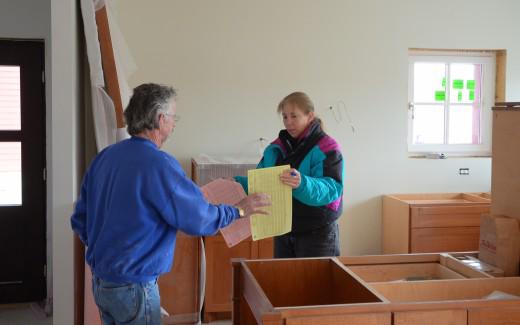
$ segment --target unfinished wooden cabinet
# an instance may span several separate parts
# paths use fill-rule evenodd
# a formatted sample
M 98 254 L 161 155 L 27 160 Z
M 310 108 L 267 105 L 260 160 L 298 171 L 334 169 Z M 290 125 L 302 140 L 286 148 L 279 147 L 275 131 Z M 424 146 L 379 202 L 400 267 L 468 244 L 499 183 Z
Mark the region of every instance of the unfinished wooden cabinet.
M 341 257 L 333 258 L 246 260 L 233 260 L 233 324 L 325 324 L 365 324 L 408 325 L 423 324 L 440 325 L 495 324 L 520 324 L 520 277 L 494 278 L 485 273 L 474 270 L 460 262 L 449 254 L 419 254 Z M 497 291 L 516 296 L 497 299 L 488 299 L 489 294 Z M 421 276 L 433 274 L 439 278 L 425 280 L 416 280 Z
M 491 184 L 493 199 L 491 213 L 495 215 L 503 215 L 515 218 L 520 220 L 520 114 L 520 102 L 514 102 L 510 103 L 498 103 L 493 109 L 492 158 L 492 177 Z
M 266 239 L 258 241 L 252 241 L 250 238 L 231 248 L 228 248 L 222 236 L 219 234 L 215 236 L 205 237 L 206 267 L 206 289 L 204 311 L 204 321 L 212 321 L 218 318 L 231 318 L 232 303 L 231 299 L 232 295 L 232 269 L 231 260 L 234 258 L 245 258 L 249 259 L 266 258 L 272 258 L 273 254 L 273 239 Z
M 162 307 L 171 315 L 162 321 L 166 324 L 176 324 L 180 323 L 191 324 L 197 323 L 200 319 L 201 289 L 200 266 L 201 251 L 200 238 L 187 235 L 179 231 L 177 234 L 174 259 L 174 263 L 170 272 L 164 274 L 160 277 L 158 282 Z
M 248 259 L 265 258 L 272 258 L 273 254 L 273 239 L 270 238 L 258 241 L 254 241 L 250 238 L 243 241 L 232 248 L 228 248 L 222 236 L 219 232 L 217 235 L 204 237 L 204 241 L 206 261 L 206 279 L 204 303 L 204 322 L 208 322 L 217 319 L 227 319 L 231 318 L 232 303 L 231 298 L 232 294 L 231 287 L 232 268 L 231 263 L 231 258 L 244 258 Z M 256 163 L 250 162 L 241 163 L 233 162 L 229 159 L 226 160 L 206 157 L 192 159 L 192 178 L 200 187 L 215 179 L 222 177 L 230 177 L 247 174 L 247 170 L 256 168 Z
M 480 193 L 432 193 L 430 194 L 399 194 L 383 196 L 382 234 L 383 254 L 408 253 L 472 251 L 478 250 L 480 226 L 480 214 L 489 213 L 491 200 Z

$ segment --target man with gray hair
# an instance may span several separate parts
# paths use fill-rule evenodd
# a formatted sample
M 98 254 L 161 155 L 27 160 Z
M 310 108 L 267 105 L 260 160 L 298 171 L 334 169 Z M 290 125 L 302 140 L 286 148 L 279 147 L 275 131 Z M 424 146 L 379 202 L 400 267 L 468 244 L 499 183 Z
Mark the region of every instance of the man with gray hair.
M 125 113 L 128 132 L 131 138 L 107 147 L 97 155 L 85 174 L 79 197 L 71 221 L 72 228 L 87 247 L 86 260 L 90 266 L 93 274 L 92 286 L 95 300 L 104 324 L 160 324 L 160 301 L 157 278 L 171 269 L 177 230 L 196 236 L 211 235 L 240 217 L 248 217 L 253 214 L 265 214 L 261 207 L 270 206 L 270 198 L 265 194 L 251 194 L 235 206 L 208 204 L 198 187 L 187 177 L 176 159 L 160 149 L 173 131 L 178 120 L 176 113 L 175 90 L 171 87 L 149 83 L 136 87 Z

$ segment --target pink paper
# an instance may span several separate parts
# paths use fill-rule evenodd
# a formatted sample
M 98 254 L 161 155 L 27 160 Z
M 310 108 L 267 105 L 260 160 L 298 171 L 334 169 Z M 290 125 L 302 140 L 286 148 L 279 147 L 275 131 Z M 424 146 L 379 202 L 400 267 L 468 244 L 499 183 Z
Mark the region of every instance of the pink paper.
M 234 205 L 236 204 L 246 197 L 246 195 L 242 187 L 239 183 L 225 179 L 217 179 L 201 187 L 201 190 L 208 201 L 213 204 L 221 204 Z M 228 247 L 232 247 L 251 236 L 250 218 L 241 218 L 224 228 L 220 229 L 220 231 Z

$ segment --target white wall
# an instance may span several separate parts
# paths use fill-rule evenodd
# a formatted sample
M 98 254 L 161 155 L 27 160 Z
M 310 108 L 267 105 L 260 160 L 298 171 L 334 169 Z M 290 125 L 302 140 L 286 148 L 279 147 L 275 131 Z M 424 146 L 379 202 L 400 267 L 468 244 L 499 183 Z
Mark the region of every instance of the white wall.
M 388 193 L 490 191 L 491 158 L 452 158 L 444 160 L 411 159 L 407 157 L 407 48 L 507 49 L 507 100 L 520 100 L 520 35 L 516 13 L 520 12 L 520 1 L 452 1 L 444 0 L 431 2 L 410 0 L 391 1 L 375 0 L 360 1 L 334 0 L 272 0 L 258 1 L 230 0 L 208 1 L 199 0 L 157 1 L 119 0 L 114 3 L 115 14 L 138 67 L 131 80 L 132 86 L 149 81 L 171 84 L 179 90 L 178 113 L 182 117 L 172 139 L 164 148 L 178 157 L 186 168 L 189 158 L 200 153 L 215 155 L 258 155 L 258 137 L 274 139 L 282 125 L 275 111 L 280 98 L 295 90 L 304 90 L 313 99 L 329 133 L 341 143 L 346 163 L 345 212 L 341 220 L 341 242 L 343 255 L 380 253 L 381 195 Z M 326 107 L 340 101 L 345 102 L 356 129 L 354 134 L 346 121 L 337 123 Z M 470 167 L 470 176 L 458 176 L 459 167 Z
M 78 30 L 78 14 L 77 1 L 63 0 L 51 0 L 51 72 L 51 93 L 52 103 L 48 120 L 48 142 L 50 146 L 48 156 L 50 197 L 49 210 L 52 219 L 53 285 L 53 324 L 74 324 L 73 241 L 73 233 L 70 226 L 70 216 L 72 212 L 73 204 L 77 196 L 78 182 L 82 181 L 79 174 L 82 158 L 80 154 L 82 148 L 80 139 L 78 135 L 81 129 L 79 126 L 81 117 L 80 108 L 81 95 L 79 89 Z

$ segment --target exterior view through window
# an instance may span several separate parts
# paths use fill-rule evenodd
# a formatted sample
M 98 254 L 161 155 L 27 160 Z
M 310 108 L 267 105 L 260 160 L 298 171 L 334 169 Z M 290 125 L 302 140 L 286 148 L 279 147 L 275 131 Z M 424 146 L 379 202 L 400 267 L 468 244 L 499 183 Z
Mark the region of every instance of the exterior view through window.
M 0 142 L 0 205 L 22 205 L 21 172 L 21 142 Z M 0 130 L 6 131 L 9 130 L 21 131 L 20 72 L 20 66 L 0 66 Z
M 493 53 L 463 53 L 459 55 L 436 55 L 412 52 L 410 56 L 409 75 L 409 96 L 408 147 L 410 153 L 444 153 L 485 155 L 490 153 L 491 111 L 494 101 L 495 59 Z
M 44 45 L 43 40 L 14 40 L 0 39 L 0 244 L 0 254 L 2 261 L 0 272 L 0 304 L 39 301 L 46 297 L 47 258 L 46 249 L 46 134 Z

